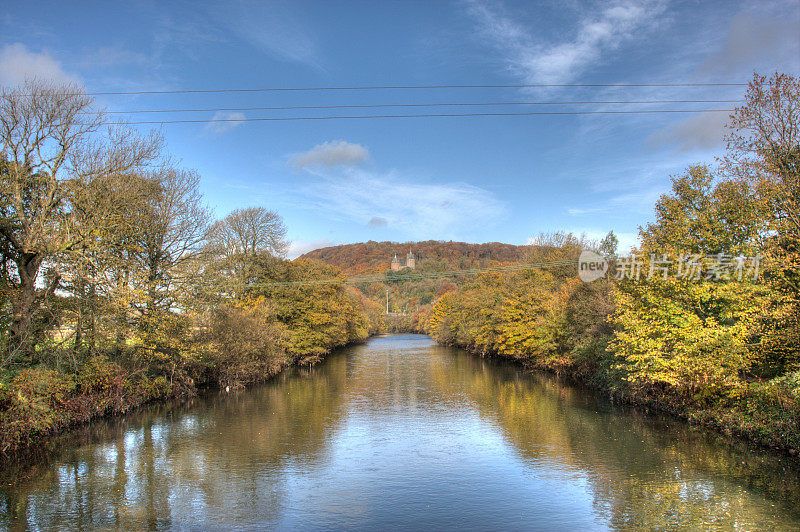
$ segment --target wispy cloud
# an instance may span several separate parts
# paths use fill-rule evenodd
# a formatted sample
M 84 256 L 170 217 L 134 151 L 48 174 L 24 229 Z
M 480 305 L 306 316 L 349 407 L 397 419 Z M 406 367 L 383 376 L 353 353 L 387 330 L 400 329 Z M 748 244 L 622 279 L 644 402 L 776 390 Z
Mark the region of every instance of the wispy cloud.
M 81 67 L 85 69 L 102 69 L 133 66 L 142 67 L 149 65 L 150 59 L 148 55 L 116 46 L 109 46 L 86 51 L 80 61 Z
M 64 71 L 58 61 L 45 51 L 39 53 L 31 51 L 24 45 L 19 43 L 5 45 L 0 51 L 0 85 L 15 85 L 23 82 L 27 79 L 35 79 L 59 82 L 79 82 L 78 78 Z
M 279 60 L 301 64 L 322 70 L 319 48 L 315 39 L 301 19 L 294 12 L 296 6 L 290 2 L 260 2 L 240 0 L 220 4 L 211 10 L 213 17 L 235 35 L 257 49 Z
M 578 20 L 572 37 L 556 42 L 542 42 L 527 28 L 516 21 L 504 11 L 500 5 L 473 0 L 468 5 L 468 11 L 476 21 L 480 32 L 502 53 L 509 69 L 528 83 L 568 83 L 579 77 L 587 68 L 602 61 L 605 54 L 617 48 L 626 41 L 632 39 L 636 30 L 653 20 L 664 9 L 659 2 L 619 2 L 604 6 L 599 12 L 584 16 Z
M 567 209 L 567 213 L 572 217 L 597 219 L 606 218 L 617 218 L 620 212 L 635 212 L 645 215 L 650 213 L 654 204 L 668 189 L 668 183 L 660 183 L 647 187 L 637 187 L 630 191 L 610 196 L 593 205 L 585 207 L 572 207 Z
M 670 155 L 649 153 L 636 157 L 631 157 L 627 164 L 616 161 L 611 165 L 599 164 L 587 172 L 576 176 L 570 183 L 591 191 L 584 201 L 565 207 L 566 214 L 584 224 L 606 224 L 611 226 L 635 213 L 640 219 L 651 217 L 654 203 L 665 193 L 669 191 L 671 184 L 670 178 L 683 172 L 686 165 L 686 156 L 678 152 Z
M 567 211 L 569 215 L 574 216 L 579 216 L 601 212 L 608 209 L 604 207 L 593 207 L 591 208 L 568 208 Z
M 217 111 L 206 125 L 204 129 L 205 132 L 215 134 L 220 134 L 231 130 L 243 124 L 246 117 L 245 113 L 239 112 Z
M 341 140 L 325 142 L 317 145 L 305 152 L 297 154 L 290 158 L 289 163 L 297 169 L 319 167 L 352 166 L 360 164 L 369 159 L 369 153 L 367 148 L 359 144 L 351 143 Z
M 472 185 L 461 183 L 427 184 L 412 182 L 395 173 L 377 174 L 354 168 L 342 168 L 337 171 L 313 170 L 309 172 L 316 179 L 300 193 L 317 209 L 324 209 L 332 218 L 350 220 L 375 227 L 385 226 L 399 231 L 411 238 L 454 238 L 459 234 L 465 234 L 475 229 L 493 225 L 505 217 L 506 206 L 490 192 Z
M 200 61 L 204 54 L 206 46 L 210 44 L 218 44 L 225 41 L 224 37 L 215 17 L 210 21 L 199 12 L 192 10 L 184 10 L 176 17 L 155 3 L 152 8 L 153 26 L 153 48 L 150 60 L 152 67 L 160 71 L 168 71 L 172 69 L 172 63 L 187 58 L 193 61 Z

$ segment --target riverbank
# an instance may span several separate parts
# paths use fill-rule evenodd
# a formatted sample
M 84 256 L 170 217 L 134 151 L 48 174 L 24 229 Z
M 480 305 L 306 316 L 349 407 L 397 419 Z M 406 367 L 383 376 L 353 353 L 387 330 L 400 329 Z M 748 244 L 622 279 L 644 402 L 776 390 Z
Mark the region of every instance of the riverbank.
M 735 397 L 705 405 L 693 401 L 664 389 L 661 395 L 651 395 L 638 393 L 620 383 L 611 383 L 607 377 L 610 368 L 595 368 L 593 372 L 584 367 L 566 366 L 555 368 L 551 365 L 539 364 L 529 357 L 491 352 L 467 345 L 454 345 L 469 352 L 474 356 L 495 358 L 515 363 L 528 370 L 544 372 L 555 376 L 570 384 L 584 386 L 612 401 L 630 405 L 646 413 L 660 413 L 713 430 L 726 436 L 743 439 L 763 447 L 781 451 L 800 461 L 800 412 L 785 407 L 774 387 L 760 386 L 756 383 L 752 383 Z
M 0 527 L 139 529 L 150 527 L 315 529 L 320 528 L 374 529 L 401 528 L 452 529 L 581 528 L 696 529 L 733 526 L 782 530 L 794 529 L 800 517 L 800 478 L 797 467 L 777 454 L 662 416 L 645 416 L 635 409 L 614 405 L 585 389 L 567 385 L 543 373 L 528 375 L 512 362 L 483 360 L 464 351 L 439 347 L 426 335 L 389 335 L 333 352 L 313 370 L 288 368 L 266 383 L 235 393 L 208 393 L 183 403 L 157 402 L 125 415 L 87 424 L 53 439 L 53 454 L 26 456 L 0 472 Z
M 40 367 L 23 369 L 10 380 L 0 383 L 0 455 L 13 456 L 35 446 L 47 446 L 52 437 L 91 421 L 105 417 L 122 416 L 148 404 L 178 400 L 183 401 L 217 389 L 226 393 L 269 381 L 290 367 L 315 365 L 336 349 L 361 343 L 371 336 L 354 338 L 345 343 L 314 349 L 312 356 L 286 355 L 277 360 L 272 356 L 260 362 L 250 360 L 245 371 L 234 371 L 228 366 L 224 376 L 213 360 L 200 360 L 179 372 L 180 378 L 168 379 L 166 375 L 148 376 L 141 372 L 128 370 L 129 360 L 114 361 L 104 356 L 96 356 L 76 373 L 63 373 Z

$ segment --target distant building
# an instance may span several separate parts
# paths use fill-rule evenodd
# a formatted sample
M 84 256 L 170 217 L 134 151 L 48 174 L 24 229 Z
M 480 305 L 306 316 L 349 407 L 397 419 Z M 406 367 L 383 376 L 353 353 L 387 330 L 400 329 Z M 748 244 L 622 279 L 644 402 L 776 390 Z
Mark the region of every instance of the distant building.
M 416 265 L 416 261 L 413 254 L 410 249 L 407 255 L 405 263 L 406 264 L 402 264 L 396 253 L 395 253 L 391 262 L 391 271 L 398 271 L 407 268 L 411 269 L 415 269 Z

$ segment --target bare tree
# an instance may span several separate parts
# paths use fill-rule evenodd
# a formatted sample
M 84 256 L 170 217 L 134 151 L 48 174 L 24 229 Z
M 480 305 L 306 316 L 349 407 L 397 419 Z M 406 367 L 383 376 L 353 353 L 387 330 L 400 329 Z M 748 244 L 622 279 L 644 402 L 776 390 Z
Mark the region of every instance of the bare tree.
M 283 257 L 288 249 L 288 244 L 285 239 L 286 235 L 286 229 L 282 219 L 275 211 L 268 210 L 263 207 L 251 207 L 235 210 L 214 226 L 213 237 L 219 244 L 231 253 L 240 253 L 251 256 L 264 251 L 278 257 Z
M 153 160 L 160 152 L 161 140 L 156 133 L 144 138 L 121 126 L 104 129 L 105 116 L 91 109 L 92 101 L 75 85 L 59 85 L 30 81 L 14 89 L 0 91 L 0 129 L 2 172 L 0 183 L 0 242 L 5 257 L 15 267 L 5 271 L 3 282 L 11 300 L 12 314 L 10 334 L 16 349 L 29 350 L 33 339 L 33 319 L 60 286 L 61 274 L 55 266 L 60 255 L 80 253 L 94 216 L 80 218 L 73 210 L 73 199 L 77 191 L 85 190 L 95 180 L 132 170 Z M 41 286 L 40 273 L 44 265 L 48 268 L 46 286 Z
M 180 301 L 195 280 L 191 263 L 199 259 L 207 239 L 210 215 L 203 203 L 202 196 L 198 188 L 200 178 L 196 172 L 166 166 L 143 177 L 152 190 L 138 218 L 142 224 L 134 234 L 136 240 L 135 251 L 132 257 L 141 276 L 135 282 L 141 283 L 144 298 L 135 305 L 144 315 L 159 310 L 172 310 L 180 306 Z
M 261 206 L 235 210 L 223 219 L 215 223 L 210 233 L 210 246 L 213 253 L 222 260 L 224 269 L 240 283 L 247 283 L 256 260 L 265 256 L 283 259 L 288 249 L 288 243 L 285 238 L 287 232 L 282 218 L 275 212 Z

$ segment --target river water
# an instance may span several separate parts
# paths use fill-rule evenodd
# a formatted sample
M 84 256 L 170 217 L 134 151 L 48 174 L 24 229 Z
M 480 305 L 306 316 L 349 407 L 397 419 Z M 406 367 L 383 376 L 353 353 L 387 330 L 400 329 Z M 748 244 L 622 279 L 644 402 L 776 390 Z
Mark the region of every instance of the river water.
M 547 376 L 528 373 L 511 364 L 477 358 L 459 350 L 439 347 L 424 335 L 396 335 L 372 339 L 366 344 L 341 350 L 313 369 L 295 369 L 262 386 L 231 394 L 216 394 L 179 405 L 157 405 L 128 416 L 104 420 L 72 431 L 57 440 L 59 451 L 1 471 L 0 527 L 19 528 L 227 529 L 247 527 L 290 529 L 575 529 L 692 529 L 791 530 L 800 528 L 800 469 L 784 456 L 767 452 L 677 421 L 650 416 L 593 397 L 589 391 L 566 386 Z

